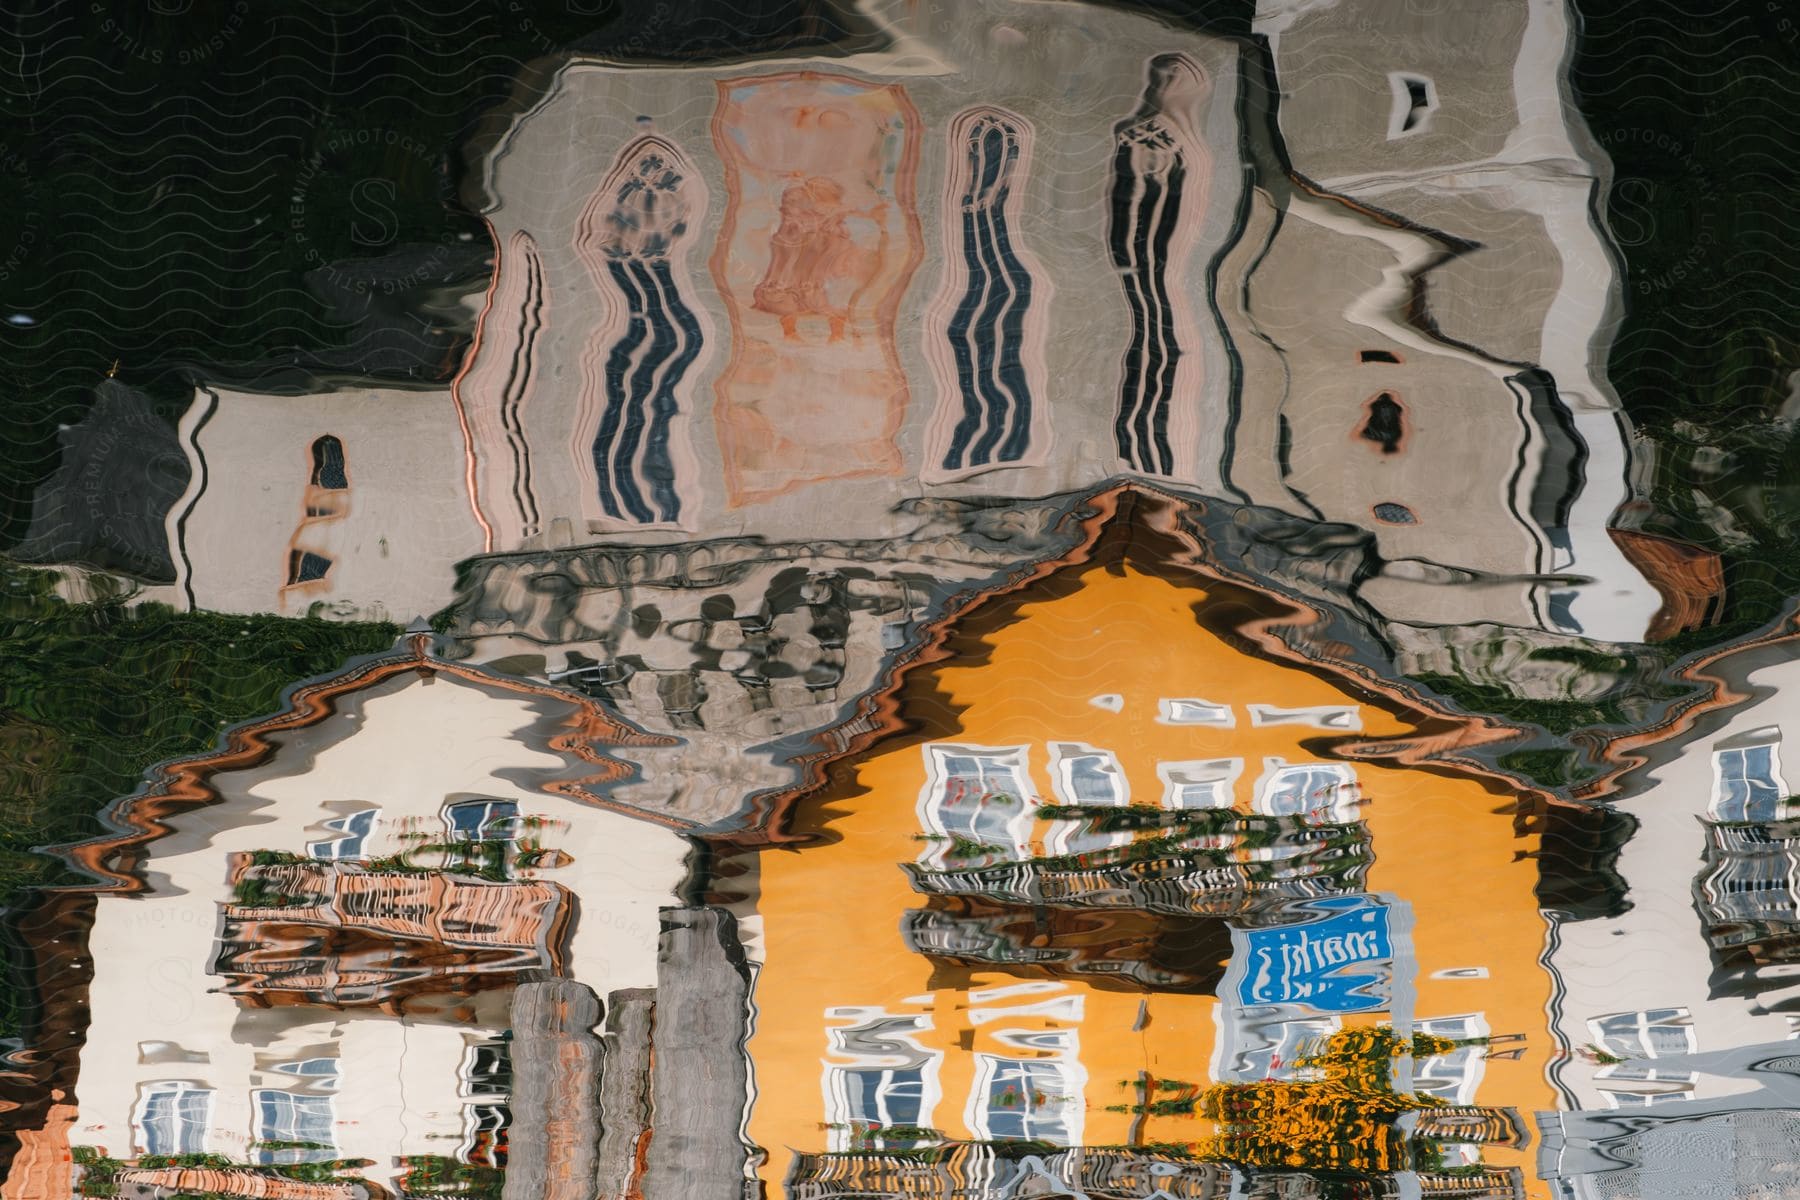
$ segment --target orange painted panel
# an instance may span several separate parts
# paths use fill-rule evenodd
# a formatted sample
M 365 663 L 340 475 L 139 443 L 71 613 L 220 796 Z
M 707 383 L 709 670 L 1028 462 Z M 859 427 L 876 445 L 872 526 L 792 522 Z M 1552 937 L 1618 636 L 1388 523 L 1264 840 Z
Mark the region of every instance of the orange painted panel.
M 717 385 L 715 412 L 729 504 L 743 505 L 826 479 L 899 473 L 902 464 L 895 440 L 909 395 L 895 345 L 895 318 L 902 295 L 923 254 L 914 190 L 921 122 L 900 85 L 876 86 L 846 76 L 801 72 L 722 81 L 712 132 L 725 170 L 727 206 L 711 268 L 731 318 L 732 357 Z

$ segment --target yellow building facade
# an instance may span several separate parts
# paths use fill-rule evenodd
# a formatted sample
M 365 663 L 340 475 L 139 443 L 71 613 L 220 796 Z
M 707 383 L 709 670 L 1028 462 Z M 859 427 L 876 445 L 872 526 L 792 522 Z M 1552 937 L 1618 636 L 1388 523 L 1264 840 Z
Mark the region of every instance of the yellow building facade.
M 1121 562 L 1070 566 L 1023 598 L 1004 598 L 960 622 L 944 660 L 918 669 L 899 694 L 905 730 L 882 741 L 789 815 L 802 849 L 762 852 L 757 871 L 763 939 L 751 1051 L 756 1088 L 749 1129 L 772 1190 L 791 1177 L 797 1156 L 916 1151 L 935 1142 L 1214 1148 L 1217 1128 L 1193 1098 L 1211 1082 L 1311 1078 L 1294 1060 L 1336 1028 L 1389 1023 L 1463 1043 L 1451 1051 L 1400 1062 L 1400 1086 L 1449 1106 L 1497 1106 L 1528 1116 L 1554 1103 L 1546 1078 L 1544 927 L 1534 899 L 1536 838 L 1515 835 L 1512 799 L 1477 780 L 1336 752 L 1332 746 L 1401 742 L 1420 729 L 1400 707 L 1331 674 L 1246 649 L 1244 590 L 1189 572 L 1177 584 Z M 1363 893 L 1387 898 L 1395 959 L 1345 1011 L 1244 1034 L 1243 979 L 1227 979 L 1232 948 L 1312 896 L 1350 905 Z M 1441 1164 L 1525 1168 L 1517 1139 L 1501 1139 Z M 1190 859 L 1160 853 L 1177 844 L 1201 855 L 1204 880 L 1156 884 Z M 1070 819 L 1072 807 L 1110 810 L 1111 821 Z M 1162 821 L 1176 821 L 1186 842 L 1171 842 Z

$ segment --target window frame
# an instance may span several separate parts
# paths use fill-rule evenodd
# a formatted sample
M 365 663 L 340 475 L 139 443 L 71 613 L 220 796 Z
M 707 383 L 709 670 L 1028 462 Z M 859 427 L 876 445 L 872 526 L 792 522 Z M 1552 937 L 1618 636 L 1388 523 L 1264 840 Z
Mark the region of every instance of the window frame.
M 1030 773 L 1030 745 L 988 746 L 965 743 L 929 743 L 922 747 L 927 777 L 918 797 L 917 814 L 928 841 L 918 861 L 935 869 L 953 869 L 948 862 L 953 838 L 959 837 L 1002 848 L 998 861 L 1023 861 L 1031 857 L 1031 837 L 1040 800 Z M 945 819 L 950 781 L 969 777 L 948 770 L 950 759 L 975 759 L 979 765 L 976 778 L 987 786 L 990 762 L 997 773 L 1007 775 L 1018 793 L 1017 811 L 1004 817 L 993 831 L 981 829 L 979 816 L 966 822 L 958 820 L 955 831 Z M 989 831 L 1004 837 L 1005 842 L 987 839 Z M 989 863 L 958 864 L 958 868 Z M 992 861 L 992 853 L 980 856 Z
M 885 1099 L 901 1073 L 918 1075 L 919 1094 L 913 1127 L 930 1129 L 937 1105 L 942 1099 L 940 1070 L 944 1055 L 941 1050 L 926 1049 L 917 1036 L 935 1027 L 930 1013 L 894 1013 L 882 1008 L 833 1007 L 826 1010 L 827 1019 L 849 1020 L 852 1023 L 826 1027 L 827 1057 L 821 1059 L 821 1085 L 830 1152 L 842 1152 L 857 1149 L 911 1149 L 919 1139 L 872 1136 L 866 1131 L 888 1124 Z M 878 1110 L 876 1121 L 852 1112 L 857 1095 L 849 1087 L 852 1077 L 878 1076 L 875 1092 Z M 858 1047 L 859 1035 L 867 1035 L 868 1048 Z
M 1313 824 L 1350 824 L 1358 819 L 1357 811 L 1361 796 L 1360 785 L 1353 767 L 1346 763 L 1322 762 L 1289 762 L 1278 757 L 1264 758 L 1262 773 L 1257 782 L 1252 803 L 1254 811 L 1269 816 L 1294 816 Z M 1274 795 L 1283 780 L 1303 774 L 1322 774 L 1336 779 L 1336 788 L 1328 804 L 1316 804 L 1290 812 L 1279 811 Z M 1319 789 L 1315 788 L 1305 794 L 1305 799 L 1314 799 Z
M 518 821 L 520 816 L 518 801 L 497 797 L 480 797 L 465 800 L 446 802 L 440 814 L 447 832 L 447 840 L 454 844 L 495 842 L 510 843 L 518 841 L 518 832 L 516 827 L 506 832 L 504 836 L 490 836 L 487 831 L 497 821 Z M 488 811 L 488 815 L 475 826 L 472 835 L 458 828 L 454 813 L 478 808 Z M 504 815 L 494 815 L 503 811 Z
M 377 806 L 353 811 L 321 823 L 323 828 L 337 832 L 344 836 L 307 842 L 307 856 L 321 861 L 354 861 L 368 858 L 367 843 L 378 823 L 381 810 Z M 358 833 L 352 827 L 359 818 L 366 818 L 368 826 Z M 347 853 L 345 846 L 352 846 Z
M 1257 703 L 1247 704 L 1251 727 L 1268 728 L 1298 725 L 1335 732 L 1358 732 L 1362 731 L 1361 706 L 1356 704 L 1319 705 L 1291 707 Z
M 1230 810 L 1236 807 L 1237 782 L 1243 773 L 1245 764 L 1242 758 L 1233 757 L 1207 760 L 1160 761 L 1157 765 L 1158 777 L 1163 786 L 1161 802 L 1163 808 L 1174 811 Z M 1209 786 L 1222 790 L 1224 803 L 1200 805 L 1177 803 L 1183 788 Z M 1221 772 L 1211 779 L 1182 779 L 1177 776 L 1184 771 L 1202 772 L 1215 769 Z
M 1086 1110 L 1085 1095 L 1086 1073 L 1079 1060 L 1076 1030 L 1065 1030 L 997 1031 L 995 1037 L 1003 1043 L 1026 1036 L 1040 1046 L 1049 1035 L 1061 1043 L 1061 1051 L 1027 1057 L 980 1052 L 975 1054 L 975 1074 L 965 1114 L 965 1125 L 978 1141 L 1039 1140 L 1066 1147 L 1082 1145 Z M 1020 1074 L 1027 1089 L 1025 1103 L 1016 1114 L 1008 1110 L 1006 1117 L 1018 1116 L 1017 1133 L 997 1133 L 993 1122 L 996 1088 L 1005 1081 L 1004 1071 Z M 1034 1092 L 1052 1100 L 1040 1114 L 1028 1100 Z M 1053 1075 L 1055 1091 L 1041 1090 L 1033 1076 Z
M 327 1091 L 306 1091 L 294 1089 L 259 1087 L 250 1091 L 256 1144 L 250 1148 L 250 1160 L 259 1165 L 293 1165 L 330 1160 L 336 1156 L 336 1110 L 334 1096 Z M 319 1148 L 262 1146 L 268 1142 L 303 1142 L 316 1144 Z M 316 1131 L 307 1125 L 322 1115 L 324 1136 L 310 1136 Z M 271 1109 L 286 1106 L 286 1120 L 270 1121 Z
M 1236 727 L 1236 710 L 1229 704 L 1222 704 L 1196 697 L 1159 697 L 1157 722 L 1161 724 L 1207 728 L 1230 729 Z M 1196 708 L 1210 710 L 1209 715 L 1197 718 L 1177 716 L 1178 705 L 1188 705 Z
M 1723 823 L 1767 823 L 1781 818 L 1791 791 L 1782 776 L 1779 739 L 1713 748 L 1711 755 L 1713 779 L 1708 811 L 1710 819 Z M 1728 776 L 1726 765 L 1728 756 L 1736 756 L 1744 769 L 1736 780 L 1743 792 L 1741 800 L 1726 795 Z M 1748 757 L 1758 751 L 1767 751 L 1766 769 L 1761 776 L 1752 775 Z M 1759 812 L 1760 801 L 1757 792 L 1758 783 L 1766 783 L 1769 793 L 1767 813 Z
M 133 1108 L 131 1123 L 133 1142 L 141 1154 L 170 1154 L 206 1153 L 208 1148 L 215 1089 L 187 1080 L 159 1080 L 142 1085 Z M 151 1145 L 152 1120 L 159 1122 L 169 1120 L 174 1142 L 167 1149 Z M 151 1107 L 159 1098 L 171 1101 L 171 1109 L 167 1116 L 151 1117 Z M 192 1097 L 199 1097 L 199 1114 L 185 1110 L 185 1102 Z

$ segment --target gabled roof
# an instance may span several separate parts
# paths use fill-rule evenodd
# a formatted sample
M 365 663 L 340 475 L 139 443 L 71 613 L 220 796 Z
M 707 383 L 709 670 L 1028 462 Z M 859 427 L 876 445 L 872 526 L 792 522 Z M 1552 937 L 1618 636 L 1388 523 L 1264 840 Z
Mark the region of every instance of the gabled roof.
M 1517 737 L 1522 731 L 1495 718 L 1447 713 L 1404 681 L 1392 678 L 1388 665 L 1369 652 L 1332 637 L 1333 615 L 1301 599 L 1275 592 L 1219 564 L 1201 519 L 1205 504 L 1135 482 L 1117 483 L 1093 495 L 1070 517 L 1079 525 L 1079 540 L 1061 556 L 1023 565 L 998 585 L 972 591 L 946 602 L 944 616 L 924 629 L 891 662 L 881 683 L 858 702 L 845 721 L 817 735 L 818 750 L 799 758 L 800 783 L 753 799 L 758 816 L 742 831 L 719 840 L 746 848 L 795 840 L 783 828 L 794 806 L 824 788 L 832 773 L 913 727 L 906 714 L 918 705 L 944 702 L 933 692 L 933 666 L 974 650 L 994 631 L 1021 618 L 1022 606 L 1078 590 L 1085 568 L 1124 563 L 1178 585 L 1206 591 L 1210 603 L 1196 611 L 1195 635 L 1210 631 L 1242 652 L 1315 675 L 1356 701 L 1380 708 L 1417 727 L 1407 738 L 1371 740 L 1358 735 L 1321 739 L 1319 745 L 1347 758 L 1378 760 L 1474 779 L 1498 795 L 1513 797 L 1536 790 L 1466 753 L 1473 748 Z
M 629 779 L 634 768 L 605 752 L 607 747 L 671 746 L 676 740 L 632 728 L 606 712 L 598 703 L 554 686 L 501 675 L 435 656 L 430 635 L 412 631 L 392 651 L 352 662 L 337 673 L 299 684 L 288 693 L 281 711 L 232 727 L 211 752 L 166 763 L 152 771 L 144 788 L 116 802 L 102 818 L 117 832 L 52 850 L 97 880 L 73 889 L 133 893 L 144 889 L 136 872 L 149 844 L 173 831 L 169 821 L 187 811 L 217 803 L 222 799 L 212 781 L 216 775 L 262 765 L 280 751 L 279 737 L 319 724 L 353 694 L 412 672 L 423 678 L 444 678 L 485 690 L 564 706 L 569 712 L 547 747 L 591 773 L 546 784 L 546 789 L 573 800 L 685 832 L 695 826 L 685 819 L 627 804 L 610 797 L 611 785 Z

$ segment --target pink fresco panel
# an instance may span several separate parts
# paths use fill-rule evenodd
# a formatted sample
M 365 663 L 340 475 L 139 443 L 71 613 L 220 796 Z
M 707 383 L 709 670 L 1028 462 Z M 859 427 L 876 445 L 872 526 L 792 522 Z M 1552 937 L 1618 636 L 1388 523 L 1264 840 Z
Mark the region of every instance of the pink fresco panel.
M 906 411 L 908 388 L 895 345 L 895 318 L 902 295 L 923 254 L 915 194 L 920 117 L 899 85 L 878 86 L 840 75 L 801 72 L 722 81 L 712 132 L 725 169 L 727 207 L 710 268 L 732 319 L 732 358 L 716 386 L 716 418 L 729 504 L 737 507 L 827 479 L 901 473 L 902 461 L 895 439 Z

